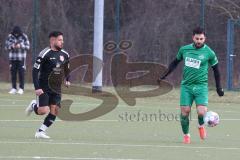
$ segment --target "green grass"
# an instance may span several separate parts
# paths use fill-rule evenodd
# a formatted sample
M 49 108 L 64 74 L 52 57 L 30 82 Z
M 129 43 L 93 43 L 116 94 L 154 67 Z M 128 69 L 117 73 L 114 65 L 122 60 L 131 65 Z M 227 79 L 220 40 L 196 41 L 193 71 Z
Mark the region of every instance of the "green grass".
M 214 91 L 210 91 L 209 98 L 209 109 L 219 113 L 221 120 L 220 125 L 214 128 L 207 128 L 209 138 L 202 142 L 199 138 L 197 130 L 196 112 L 195 107 L 193 107 L 191 124 L 190 128 L 192 144 L 186 145 L 182 144 L 182 135 L 179 121 L 175 120 L 169 121 L 152 120 L 148 119 L 149 122 L 138 120 L 132 116 L 140 111 L 142 115 L 156 114 L 160 111 L 166 114 L 178 115 L 179 111 L 178 105 L 179 97 L 179 90 L 175 89 L 166 95 L 155 97 L 137 99 L 137 106 L 128 106 L 120 99 L 117 107 L 111 112 L 91 121 L 75 122 L 68 122 L 59 120 L 48 130 L 48 134 L 53 138 L 49 140 L 42 140 L 34 139 L 34 135 L 36 130 L 41 124 L 44 117 L 38 116 L 33 114 L 29 117 L 25 117 L 24 113 L 24 109 L 35 96 L 31 85 L 27 85 L 26 91 L 24 95 L 11 95 L 7 94 L 9 85 L 0 83 L 2 87 L 0 94 L 0 159 L 84 159 L 101 159 L 105 160 L 110 159 L 155 159 L 172 160 L 176 159 L 193 160 L 211 159 L 212 160 L 239 159 L 240 155 L 240 130 L 239 126 L 240 118 L 240 96 L 239 92 L 227 92 L 225 97 L 219 98 Z M 85 112 L 97 106 L 101 101 L 89 97 L 64 95 L 63 99 L 70 98 L 74 100 L 71 111 L 75 113 Z M 128 120 L 120 118 L 128 114 Z M 115 94 L 112 88 L 105 89 Z M 133 121 L 129 120 L 131 115 Z

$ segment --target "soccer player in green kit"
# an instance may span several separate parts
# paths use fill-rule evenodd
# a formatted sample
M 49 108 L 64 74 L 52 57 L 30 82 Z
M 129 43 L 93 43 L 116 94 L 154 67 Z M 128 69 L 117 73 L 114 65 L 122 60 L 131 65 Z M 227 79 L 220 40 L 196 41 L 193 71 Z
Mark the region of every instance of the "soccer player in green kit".
M 188 144 L 190 143 L 189 124 L 189 114 L 194 100 L 196 105 L 197 110 L 199 127 L 199 134 L 201 139 L 205 139 L 207 135 L 204 127 L 204 123 L 203 116 L 207 112 L 208 100 L 208 69 L 210 65 L 213 69 L 216 85 L 216 90 L 219 96 L 223 96 L 224 92 L 221 86 L 220 77 L 220 73 L 218 67 L 218 60 L 214 52 L 210 47 L 205 44 L 206 37 L 203 28 L 198 27 L 193 30 L 192 40 L 193 38 L 193 43 L 180 48 L 176 57 L 170 64 L 167 70 L 158 80 L 159 84 L 163 80 L 176 68 L 180 61 L 184 61 L 183 77 L 181 82 L 180 97 L 180 105 L 181 111 L 180 120 L 183 133 L 184 134 L 183 139 L 183 143 Z

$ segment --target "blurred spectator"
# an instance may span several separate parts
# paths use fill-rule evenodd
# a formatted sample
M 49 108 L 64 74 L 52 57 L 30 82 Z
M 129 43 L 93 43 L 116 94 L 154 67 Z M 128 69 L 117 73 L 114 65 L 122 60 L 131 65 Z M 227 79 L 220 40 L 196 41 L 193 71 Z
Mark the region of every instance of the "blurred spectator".
M 13 29 L 13 30 L 8 36 L 5 43 L 5 49 L 9 51 L 9 60 L 11 75 L 12 88 L 9 92 L 10 94 L 14 94 L 18 93 L 19 94 L 23 94 L 24 92 L 24 75 L 26 67 L 26 63 L 25 65 L 26 60 L 26 56 L 27 50 L 31 49 L 30 48 L 30 44 L 27 35 L 23 33 L 20 27 L 19 26 L 15 26 Z M 17 84 L 16 86 L 17 77 L 17 73 L 19 76 L 19 88 L 17 91 Z

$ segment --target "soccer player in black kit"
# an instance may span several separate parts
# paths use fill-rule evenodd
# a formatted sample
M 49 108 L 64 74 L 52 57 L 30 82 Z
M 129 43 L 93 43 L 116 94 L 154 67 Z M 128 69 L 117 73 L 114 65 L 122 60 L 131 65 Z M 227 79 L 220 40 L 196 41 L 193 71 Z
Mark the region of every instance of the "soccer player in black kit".
M 46 133 L 47 128 L 49 128 L 55 120 L 60 106 L 61 98 L 61 85 L 64 79 L 65 86 L 70 86 L 69 77 L 69 55 L 66 51 L 62 49 L 63 47 L 63 33 L 56 31 L 52 31 L 49 35 L 50 46 L 41 51 L 37 58 L 32 71 L 32 76 L 35 89 L 35 92 L 37 96 L 37 100 L 32 100 L 29 106 L 25 110 L 27 115 L 30 115 L 34 111 L 38 115 L 42 115 L 47 114 L 46 118 L 45 118 L 43 123 L 35 134 L 35 138 L 46 138 L 44 139 L 50 138 Z

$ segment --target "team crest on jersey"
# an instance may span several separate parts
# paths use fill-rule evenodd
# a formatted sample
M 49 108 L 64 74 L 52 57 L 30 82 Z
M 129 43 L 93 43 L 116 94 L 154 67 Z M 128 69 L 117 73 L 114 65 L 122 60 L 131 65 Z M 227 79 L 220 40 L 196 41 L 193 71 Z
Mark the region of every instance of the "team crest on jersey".
M 200 59 L 204 59 L 204 55 L 199 55 L 198 59 L 199 58 Z
M 60 61 L 62 61 L 63 63 L 64 59 L 64 56 L 61 55 L 60 57 Z

